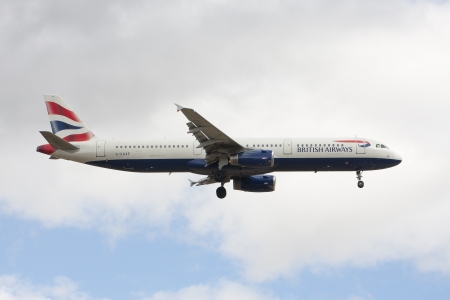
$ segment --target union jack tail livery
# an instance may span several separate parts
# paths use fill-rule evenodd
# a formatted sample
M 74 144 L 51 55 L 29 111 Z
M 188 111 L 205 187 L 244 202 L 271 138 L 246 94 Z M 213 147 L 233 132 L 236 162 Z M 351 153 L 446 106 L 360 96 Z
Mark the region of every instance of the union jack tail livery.
M 78 142 L 87 141 L 93 138 L 94 134 L 89 129 L 60 96 L 56 95 L 44 95 L 45 102 L 53 134 L 68 142 Z

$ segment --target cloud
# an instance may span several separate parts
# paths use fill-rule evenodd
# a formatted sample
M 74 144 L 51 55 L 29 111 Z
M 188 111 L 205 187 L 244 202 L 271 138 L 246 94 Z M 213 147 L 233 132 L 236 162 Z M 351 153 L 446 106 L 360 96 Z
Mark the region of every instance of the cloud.
M 20 278 L 20 277 L 13 275 L 0 276 L 0 298 L 6 300 L 22 299 L 33 300 L 55 299 L 80 300 L 88 300 L 95 299 L 87 294 L 78 290 L 77 284 L 65 277 L 55 277 L 53 285 L 36 285 Z
M 158 292 L 145 299 L 148 300 L 166 300 L 189 299 L 207 300 L 208 299 L 245 299 L 243 300 L 252 299 L 279 299 L 269 294 L 267 294 L 260 290 L 234 282 L 222 279 L 213 285 L 195 285 L 183 288 L 177 291 L 164 291 Z
M 0 3 L 1 25 L 0 55 L 5 58 L 0 78 L 3 83 L 0 116 L 0 130 L 2 163 L 0 205 L 3 213 L 40 221 L 48 227 L 69 226 L 99 230 L 115 241 L 137 230 L 150 235 L 161 234 L 218 251 L 235 263 L 247 280 L 262 281 L 295 274 L 304 269 L 318 271 L 350 265 L 365 268 L 389 261 L 406 260 L 414 262 L 421 271 L 450 273 L 449 195 L 446 171 L 450 165 L 446 150 L 450 145 L 447 136 L 450 87 L 449 29 L 450 4 L 427 1 L 379 1 L 371 3 L 349 1 L 243 3 L 239 1 L 213 2 L 141 2 L 129 6 L 119 2 L 99 2 L 86 9 L 84 4 L 64 5 L 37 1 L 30 5 L 7 2 Z M 121 138 L 186 137 L 186 119 L 175 111 L 174 102 L 194 108 L 231 137 L 286 136 L 364 136 L 381 140 L 403 156 L 404 162 L 394 169 L 364 173 L 365 189 L 357 189 L 354 173 L 277 173 L 277 191 L 268 195 L 234 192 L 228 184 L 229 195 L 223 201 L 215 199 L 214 186 L 189 189 L 187 179 L 198 175 L 178 174 L 131 174 L 93 168 L 64 161 L 52 161 L 33 151 L 43 140 L 37 132 L 49 126 L 41 94 L 60 93 L 98 136 Z
M 62 276 L 54 278 L 54 285 L 37 285 L 22 279 L 18 276 L 14 275 L 4 275 L 0 277 L 0 298 L 4 300 L 24 299 L 29 300 L 59 299 L 74 300 L 90 300 L 99 299 L 79 290 L 77 284 L 68 278 Z M 157 292 L 149 296 L 145 296 L 136 294 L 136 298 L 148 300 L 165 300 L 188 299 L 204 300 L 209 299 L 234 299 L 238 298 L 243 300 L 260 299 L 273 300 L 278 299 L 269 292 L 263 290 L 224 279 L 221 279 L 211 285 L 205 284 L 194 285 L 185 287 L 177 291 L 163 291 Z

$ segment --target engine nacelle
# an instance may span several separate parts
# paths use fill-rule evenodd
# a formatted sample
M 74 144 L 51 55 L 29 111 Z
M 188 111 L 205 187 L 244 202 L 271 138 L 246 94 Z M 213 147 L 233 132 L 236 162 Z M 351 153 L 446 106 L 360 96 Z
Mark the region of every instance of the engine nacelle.
M 274 164 L 274 152 L 271 150 L 253 150 L 249 151 L 243 152 L 236 154 L 230 155 L 230 165 L 233 165 L 249 167 L 272 167 Z
M 276 177 L 272 175 L 258 175 L 254 176 L 244 177 L 233 179 L 233 186 L 234 190 L 239 190 L 249 192 L 271 192 L 275 190 L 276 181 Z

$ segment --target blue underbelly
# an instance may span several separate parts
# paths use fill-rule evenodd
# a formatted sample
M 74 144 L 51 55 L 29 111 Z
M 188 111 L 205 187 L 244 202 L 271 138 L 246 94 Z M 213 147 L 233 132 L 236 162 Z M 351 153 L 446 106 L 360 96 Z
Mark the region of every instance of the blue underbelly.
M 273 168 L 248 168 L 228 165 L 224 167 L 224 171 L 233 174 L 262 174 L 270 172 L 297 171 L 354 171 L 361 168 L 365 171 L 383 169 L 395 166 L 402 161 L 387 159 L 359 157 L 360 158 L 275 158 L 275 163 Z M 205 167 L 205 161 L 201 159 L 122 159 L 120 160 L 107 160 L 86 162 L 90 165 L 116 170 L 135 172 L 189 172 L 207 175 L 217 170 L 217 163 Z

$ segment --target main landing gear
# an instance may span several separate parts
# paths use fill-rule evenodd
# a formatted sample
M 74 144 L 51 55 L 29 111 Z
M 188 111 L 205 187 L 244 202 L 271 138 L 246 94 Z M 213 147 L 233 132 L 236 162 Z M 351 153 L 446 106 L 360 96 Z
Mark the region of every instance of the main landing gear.
M 223 182 L 225 180 L 226 176 L 226 174 L 222 171 L 219 170 L 214 173 L 214 180 L 217 182 Z
M 357 185 L 359 188 L 363 188 L 364 186 L 364 182 L 360 179 L 363 177 L 362 174 L 362 170 L 360 169 L 359 168 L 356 172 L 358 181 Z
M 227 193 L 225 188 L 222 186 L 221 186 L 217 188 L 216 193 L 217 197 L 221 199 L 225 198 Z
M 216 193 L 217 197 L 221 199 L 225 198 L 227 194 L 226 190 L 223 185 L 225 184 L 226 175 L 225 172 L 219 170 L 214 173 L 214 180 L 217 182 L 221 182 L 221 186 L 218 188 L 217 187 Z

